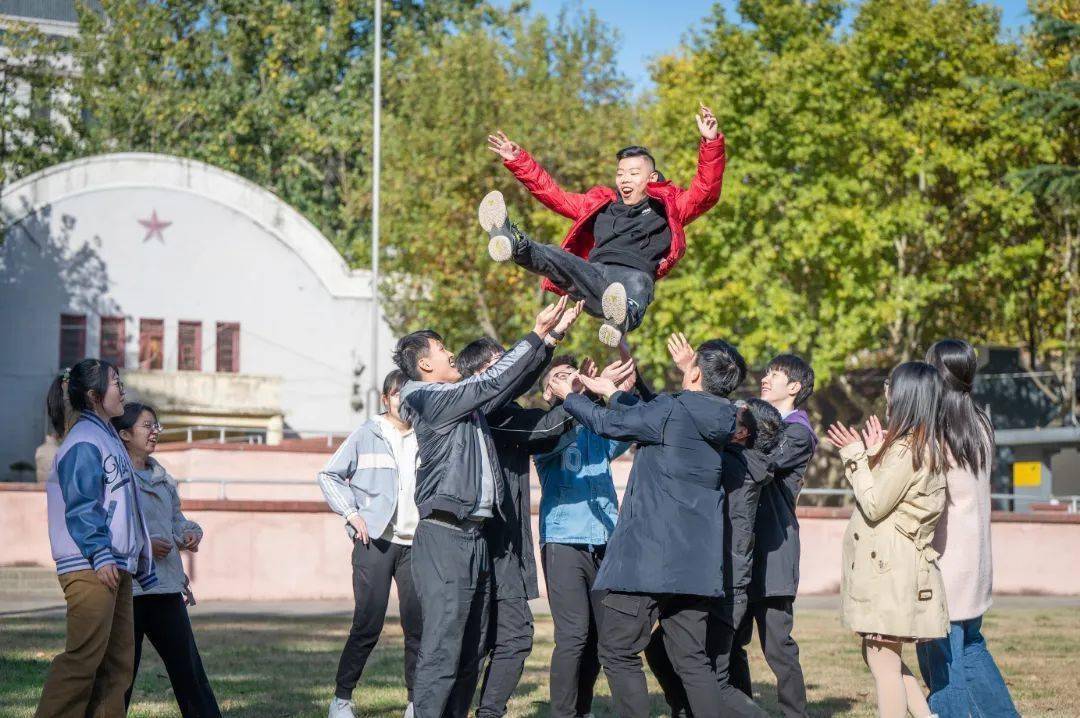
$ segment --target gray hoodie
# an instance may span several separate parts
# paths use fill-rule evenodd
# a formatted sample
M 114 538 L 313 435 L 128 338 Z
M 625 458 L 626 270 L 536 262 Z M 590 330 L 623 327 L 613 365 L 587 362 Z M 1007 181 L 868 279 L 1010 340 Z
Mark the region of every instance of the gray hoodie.
M 182 544 L 185 533 L 194 533 L 201 539 L 203 532 L 198 524 L 187 519 L 181 511 L 181 503 L 174 480 L 159 462 L 152 458 L 148 458 L 148 471 L 135 471 L 137 485 L 147 531 L 151 538 L 163 538 L 173 542 L 173 548 L 165 557 L 154 559 L 158 582 L 154 587 L 144 590 L 133 584 L 133 596 L 156 594 L 188 593 L 188 579 L 184 571 L 178 547 Z

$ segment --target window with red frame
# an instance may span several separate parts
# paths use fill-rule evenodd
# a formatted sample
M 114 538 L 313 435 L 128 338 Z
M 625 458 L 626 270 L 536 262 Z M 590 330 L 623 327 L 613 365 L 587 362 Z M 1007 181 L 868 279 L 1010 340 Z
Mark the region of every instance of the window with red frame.
M 86 315 L 61 314 L 60 321 L 59 354 L 59 368 L 69 368 L 86 357 Z
M 218 322 L 216 329 L 216 372 L 238 373 L 240 361 L 240 324 L 231 322 Z
M 112 364 L 118 368 L 123 368 L 125 363 L 125 317 L 102 317 L 100 337 L 99 358 Z
M 201 371 L 201 356 L 202 326 L 200 321 L 180 321 L 178 332 L 178 371 Z
M 163 366 L 164 340 L 164 321 L 160 319 L 148 319 L 142 318 L 140 322 L 139 353 L 139 369 L 144 370 L 161 370 Z

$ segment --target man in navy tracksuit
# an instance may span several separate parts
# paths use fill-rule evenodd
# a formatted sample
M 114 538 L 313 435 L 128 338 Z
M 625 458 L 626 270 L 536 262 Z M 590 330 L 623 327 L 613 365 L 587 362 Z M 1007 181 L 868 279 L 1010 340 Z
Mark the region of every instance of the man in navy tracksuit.
M 599 622 L 600 654 L 617 714 L 622 718 L 643 718 L 649 715 L 650 702 L 640 654 L 649 643 L 655 622 L 661 625 L 669 658 L 684 685 L 691 708 L 698 718 L 720 717 L 720 691 L 705 650 L 706 621 L 712 601 L 723 596 L 724 533 L 716 528 L 723 525 L 722 451 L 735 431 L 736 408 L 726 397 L 745 379 L 746 363 L 733 346 L 717 339 L 701 344 L 692 362 L 684 367 L 683 392 L 660 395 L 647 403 L 616 389 L 610 381 L 579 376 L 580 385 L 609 399 L 609 408 L 598 406 L 581 393 L 573 393 L 574 384 L 567 379 L 554 383 L 553 389 L 563 400 L 566 411 L 592 432 L 613 439 L 639 443 L 622 509 L 593 589 L 603 592 Z

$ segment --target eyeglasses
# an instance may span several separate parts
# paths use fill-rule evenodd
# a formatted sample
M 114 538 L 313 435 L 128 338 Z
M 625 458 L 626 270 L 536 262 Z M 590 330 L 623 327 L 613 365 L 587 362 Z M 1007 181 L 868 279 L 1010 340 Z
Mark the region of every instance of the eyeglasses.
M 124 391 L 124 385 L 122 381 L 118 379 L 114 381 L 114 385 L 122 394 Z
M 145 429 L 152 433 L 161 433 L 164 427 L 159 423 L 156 422 L 152 423 L 145 423 L 140 426 Z

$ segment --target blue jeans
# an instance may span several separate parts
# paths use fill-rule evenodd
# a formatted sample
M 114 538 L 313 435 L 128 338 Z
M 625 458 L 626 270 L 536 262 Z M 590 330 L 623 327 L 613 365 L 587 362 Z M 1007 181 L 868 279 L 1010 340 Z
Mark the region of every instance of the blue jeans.
M 982 616 L 972 619 L 951 623 L 949 635 L 944 638 L 918 644 L 917 651 L 920 670 L 930 691 L 929 700 L 931 711 L 943 718 L 1011 718 L 1019 716 L 1000 672 L 987 648 L 981 632 Z

